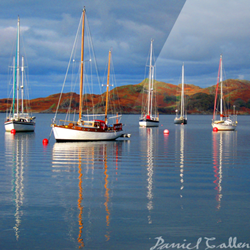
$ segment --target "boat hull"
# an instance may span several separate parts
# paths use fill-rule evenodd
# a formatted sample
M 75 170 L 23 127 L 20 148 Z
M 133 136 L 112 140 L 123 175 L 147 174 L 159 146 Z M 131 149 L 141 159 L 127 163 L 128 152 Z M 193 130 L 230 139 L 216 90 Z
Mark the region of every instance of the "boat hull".
M 55 125 L 52 129 L 54 134 L 54 136 L 57 142 L 76 141 L 103 141 L 114 140 L 121 136 L 124 132 L 122 130 L 118 131 L 113 131 L 115 130 L 109 131 L 86 131 L 73 129 L 62 127 L 55 127 Z
M 215 126 L 218 130 L 219 131 L 234 131 L 236 128 L 236 124 L 231 123 L 233 124 L 219 123 L 212 122 L 212 127 L 215 128 Z
M 158 127 L 159 125 L 159 121 L 157 120 L 145 119 L 141 119 L 139 122 L 139 126 L 142 127 Z
M 7 132 L 11 132 L 12 129 L 15 129 L 16 132 L 34 132 L 35 128 L 35 122 L 30 122 L 14 121 L 6 121 L 5 124 L 5 131 Z
M 187 119 L 185 118 L 175 118 L 174 120 L 174 124 L 187 124 Z

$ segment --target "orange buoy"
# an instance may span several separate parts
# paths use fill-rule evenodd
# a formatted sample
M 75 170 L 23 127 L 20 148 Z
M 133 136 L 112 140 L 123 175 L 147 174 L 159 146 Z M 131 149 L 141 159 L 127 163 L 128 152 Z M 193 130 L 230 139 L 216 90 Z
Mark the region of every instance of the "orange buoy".
M 47 138 L 46 138 L 44 139 L 43 140 L 43 145 L 48 145 L 48 141 L 49 142 Z
M 11 134 L 16 134 L 16 130 L 14 129 L 12 129 L 11 132 Z
M 218 128 L 216 127 L 214 127 L 213 130 L 213 132 L 218 132 Z
M 169 134 L 169 130 L 167 129 L 165 129 L 163 133 L 165 134 Z

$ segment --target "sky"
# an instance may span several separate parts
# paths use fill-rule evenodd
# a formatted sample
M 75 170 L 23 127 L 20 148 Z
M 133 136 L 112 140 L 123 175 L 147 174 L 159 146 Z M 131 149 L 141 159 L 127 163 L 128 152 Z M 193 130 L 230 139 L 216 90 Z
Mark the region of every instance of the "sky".
M 192 84 L 204 88 L 216 84 L 217 78 L 220 54 L 223 54 L 223 62 L 226 78 L 250 80 L 250 54 L 248 46 L 250 39 L 248 28 L 250 21 L 250 0 L 244 0 L 147 0 L 127 1 L 113 0 L 35 0 L 1 0 L 0 7 L 0 98 L 9 97 L 10 85 L 10 69 L 15 51 L 17 20 L 18 15 L 20 16 L 22 52 L 25 58 L 29 74 L 29 95 L 31 99 L 42 97 L 61 92 L 62 86 L 83 7 L 85 6 L 100 77 L 105 72 L 108 52 L 112 47 L 112 55 L 116 77 L 116 86 L 140 83 L 145 77 L 145 67 L 149 51 L 151 38 L 154 40 L 154 54 L 156 58 L 156 80 L 178 85 L 181 80 L 181 65 L 185 64 L 185 83 Z

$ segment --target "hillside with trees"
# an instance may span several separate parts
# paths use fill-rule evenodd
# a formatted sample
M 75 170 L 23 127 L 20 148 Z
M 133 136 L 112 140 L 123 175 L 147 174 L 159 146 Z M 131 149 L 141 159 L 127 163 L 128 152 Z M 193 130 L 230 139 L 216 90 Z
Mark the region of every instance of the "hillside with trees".
M 142 82 L 134 85 L 126 85 L 117 87 L 110 91 L 110 100 L 109 113 L 112 110 L 114 105 L 118 106 L 121 113 L 126 114 L 137 114 L 141 112 L 142 96 L 142 90 L 147 84 L 148 79 L 146 79 Z M 211 114 L 213 111 L 216 85 L 207 88 L 203 88 L 193 85 L 185 84 L 185 93 L 186 107 L 188 114 Z M 237 80 L 229 79 L 223 82 L 224 86 L 224 95 L 226 102 L 232 111 L 234 105 L 239 114 L 250 114 L 250 81 L 244 80 Z M 180 100 L 181 85 L 175 85 L 158 81 L 156 81 L 154 85 L 157 92 L 157 96 L 158 112 L 161 114 L 175 114 L 175 111 L 178 107 Z M 47 97 L 33 99 L 29 101 L 30 111 L 34 113 L 54 113 L 57 107 L 60 94 L 54 94 Z M 93 106 L 96 112 L 104 112 L 105 98 L 105 93 L 100 95 L 88 94 L 84 94 L 84 108 L 83 112 L 93 112 Z M 79 102 L 79 94 L 70 92 L 62 95 L 61 101 L 59 107 L 59 112 L 67 112 L 68 106 L 70 105 L 72 109 L 78 112 Z M 10 110 L 12 103 L 12 99 L 0 99 L 0 112 L 6 112 L 7 109 Z

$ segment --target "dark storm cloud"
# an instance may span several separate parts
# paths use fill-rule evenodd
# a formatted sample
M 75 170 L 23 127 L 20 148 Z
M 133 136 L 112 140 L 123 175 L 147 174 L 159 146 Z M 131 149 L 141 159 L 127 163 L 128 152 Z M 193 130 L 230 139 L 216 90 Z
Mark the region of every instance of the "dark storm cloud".
M 151 38 L 155 40 L 155 52 L 156 56 L 159 54 L 186 0 L 167 0 L 147 1 L 143 0 L 135 1 L 121 1 L 117 0 L 101 1 L 97 0 L 91 1 L 71 1 L 67 0 L 61 1 L 44 1 L 2 1 L 0 12 L 0 29 L 1 33 L 0 46 L 0 52 L 3 52 L 0 59 L 1 85 L 4 84 L 3 76 L 7 71 L 7 65 L 5 61 L 10 62 L 10 56 L 13 51 L 15 42 L 16 24 L 17 16 L 20 15 L 22 31 L 22 35 L 29 64 L 30 79 L 32 84 L 40 86 L 42 81 L 46 81 L 45 86 L 47 85 L 58 86 L 62 83 L 63 76 L 66 68 L 82 9 L 85 5 L 93 40 L 97 59 L 100 72 L 104 71 L 107 55 L 109 49 L 113 48 L 114 54 L 113 58 L 115 65 L 116 73 L 119 79 L 120 84 L 126 84 L 130 82 L 135 84 L 142 80 L 144 73 L 145 64 Z M 48 89 L 45 95 L 49 94 L 54 89 Z
M 213 85 L 216 75 L 220 53 L 223 53 L 224 63 L 228 78 L 235 78 L 250 79 L 249 72 L 249 36 L 248 27 L 250 19 L 249 13 L 250 1 L 246 0 L 235 1 L 231 0 L 187 0 L 146 0 L 129 1 L 111 0 L 104 1 L 98 0 L 92 0 L 80 1 L 76 0 L 36 1 L 10 1 L 5 0 L 1 2 L 0 15 L 0 69 L 1 97 L 6 97 L 6 87 L 8 68 L 12 61 L 13 52 L 15 48 L 16 28 L 17 16 L 20 15 L 21 21 L 21 31 L 29 68 L 32 98 L 38 95 L 45 96 L 60 91 L 82 10 L 85 5 L 99 69 L 101 76 L 106 64 L 108 51 L 112 47 L 115 71 L 118 85 L 127 84 L 136 84 L 142 81 L 145 75 L 145 65 L 149 50 L 150 40 L 154 38 L 154 51 L 157 58 L 157 78 L 177 85 L 181 72 L 181 64 L 185 62 L 185 75 L 188 82 L 203 87 Z

